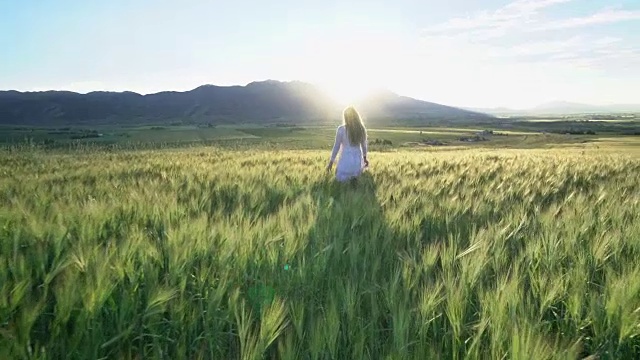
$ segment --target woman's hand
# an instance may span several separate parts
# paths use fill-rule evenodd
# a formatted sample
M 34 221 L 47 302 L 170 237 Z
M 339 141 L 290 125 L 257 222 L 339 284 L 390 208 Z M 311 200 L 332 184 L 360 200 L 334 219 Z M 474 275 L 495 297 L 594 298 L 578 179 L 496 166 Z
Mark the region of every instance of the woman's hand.
M 332 170 L 333 165 L 333 161 L 330 161 L 326 168 L 326 171 L 329 172 Z
M 369 162 L 367 158 L 365 157 L 364 156 L 364 161 L 365 167 L 369 167 Z

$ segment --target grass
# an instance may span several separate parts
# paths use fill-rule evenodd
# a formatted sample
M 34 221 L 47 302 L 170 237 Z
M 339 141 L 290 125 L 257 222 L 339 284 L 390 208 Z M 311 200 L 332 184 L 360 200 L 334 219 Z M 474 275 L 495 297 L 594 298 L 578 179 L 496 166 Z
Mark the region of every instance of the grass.
M 189 359 L 504 359 L 579 359 L 593 354 L 601 359 L 640 358 L 640 242 L 640 158 L 636 148 L 528 150 L 387 151 L 371 153 L 371 170 L 356 184 L 337 184 L 324 170 L 329 150 L 233 150 L 209 147 L 144 151 L 2 151 L 0 160 L 0 359 L 184 358 Z

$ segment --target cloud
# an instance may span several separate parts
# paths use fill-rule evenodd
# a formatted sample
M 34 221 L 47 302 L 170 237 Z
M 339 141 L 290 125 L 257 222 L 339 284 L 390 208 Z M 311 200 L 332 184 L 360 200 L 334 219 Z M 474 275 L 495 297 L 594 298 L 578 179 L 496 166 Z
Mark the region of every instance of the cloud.
M 459 17 L 451 19 L 443 23 L 432 26 L 425 29 L 425 34 L 439 34 L 463 31 L 474 31 L 476 35 L 480 36 L 485 35 L 489 37 L 503 34 L 507 29 L 520 26 L 524 23 L 529 23 L 534 22 L 535 17 L 544 9 L 551 6 L 572 1 L 573 0 L 519 0 L 508 4 L 492 12 L 486 11 L 482 11 L 467 17 Z
M 543 10 L 553 6 L 574 1 L 572 0 L 519 0 L 510 3 L 494 11 L 481 11 L 466 17 L 458 17 L 450 19 L 442 23 L 424 28 L 424 36 L 444 35 L 453 36 L 463 36 L 478 40 L 488 40 L 498 38 L 514 32 L 523 32 L 523 33 L 566 29 L 598 25 L 611 24 L 626 21 L 640 20 L 640 10 L 604 9 L 587 16 L 552 20 L 545 20 L 542 16 Z
M 587 35 L 580 35 L 562 39 L 524 42 L 516 45 L 499 47 L 493 46 L 495 57 L 499 60 L 520 64 L 526 66 L 534 65 L 551 68 L 580 69 L 607 74 L 640 65 L 640 48 L 632 44 L 626 44 L 623 39 L 614 37 L 598 37 Z
M 554 54 L 571 50 L 575 50 L 585 44 L 583 37 L 577 36 L 562 40 L 550 41 L 528 42 L 508 48 L 508 53 L 514 56 L 522 56 L 541 55 Z
M 614 37 L 604 37 L 596 38 L 584 35 L 580 35 L 560 40 L 548 41 L 527 42 L 507 48 L 507 52 L 513 56 L 555 55 L 565 54 L 565 58 L 570 58 L 566 54 L 573 54 L 605 52 L 616 52 L 619 48 L 619 44 L 623 42 L 623 39 Z
M 493 11 L 481 11 L 466 17 L 457 17 L 426 28 L 423 34 L 423 39 L 433 51 L 432 56 L 436 56 L 446 61 L 463 61 L 467 64 L 478 63 L 517 63 L 529 66 L 534 64 L 565 69 L 576 68 L 614 73 L 637 64 L 640 50 L 640 46 L 619 37 L 613 37 L 584 30 L 577 36 L 566 35 L 564 30 L 640 19 L 640 10 L 605 9 L 588 16 L 556 19 L 552 20 L 545 17 L 543 13 L 548 8 L 569 2 L 573 0 L 517 0 Z
M 602 9 L 582 17 L 554 14 L 555 7 L 566 6 L 564 13 L 569 15 L 571 10 L 584 10 L 577 0 L 570 4 L 572 0 L 519 0 L 496 9 L 490 9 L 448 19 L 424 28 L 420 42 L 414 46 L 417 50 L 406 58 L 414 58 L 414 76 L 423 76 L 423 83 L 434 83 L 426 97 L 454 104 L 457 98 L 467 98 L 469 102 L 514 106 L 537 103 L 559 98 L 580 102 L 602 101 L 605 96 L 624 102 L 637 92 L 640 75 L 640 43 L 632 41 L 636 33 L 609 33 L 606 26 L 595 30 L 591 27 L 640 19 L 640 8 L 615 8 Z
M 563 69 L 567 71 L 584 70 L 592 74 L 608 77 L 613 76 L 620 76 L 625 73 L 630 74 L 636 74 L 640 64 L 640 48 L 625 44 L 622 40 L 611 38 L 574 37 L 565 41 L 549 42 L 536 42 L 512 48 L 504 52 L 504 59 L 526 66 L 531 65 L 546 68 Z
M 520 0 L 511 3 L 502 8 L 502 11 L 510 11 L 514 13 L 521 14 L 534 14 L 543 9 L 554 5 L 569 2 L 573 0 Z
M 539 26 L 534 28 L 534 30 L 555 30 L 573 28 L 593 25 L 610 24 L 625 21 L 640 20 L 640 11 L 622 10 L 604 10 L 597 13 L 584 17 L 578 17 L 555 21 L 542 24 Z

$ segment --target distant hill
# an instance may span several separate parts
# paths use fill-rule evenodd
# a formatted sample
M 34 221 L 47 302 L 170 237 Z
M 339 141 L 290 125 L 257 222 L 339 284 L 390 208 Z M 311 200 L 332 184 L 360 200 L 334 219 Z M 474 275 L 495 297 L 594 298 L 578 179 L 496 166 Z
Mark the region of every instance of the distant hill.
M 133 124 L 178 122 L 223 124 L 228 123 L 294 123 L 299 124 L 335 122 L 342 107 L 313 85 L 301 82 L 283 82 L 268 80 L 259 82 L 253 82 L 245 86 L 223 86 L 205 85 L 186 92 L 163 92 L 146 95 L 129 92 L 93 92 L 86 94 L 62 91 L 28 92 L 0 91 L 0 124 L 44 125 L 95 124 Z M 493 116 L 400 96 L 389 92 L 383 92 L 372 95 L 359 103 L 359 109 L 371 122 L 404 122 L 409 123 L 422 122 L 490 120 Z
M 412 124 L 418 124 L 426 122 L 434 123 L 468 122 L 470 121 L 481 122 L 494 119 L 493 116 L 481 113 L 424 101 L 398 95 L 392 92 L 386 91 L 380 91 L 369 96 L 356 104 L 358 108 L 362 110 L 366 117 L 373 122 L 389 123 L 401 119 L 403 123 Z
M 575 114 L 594 114 L 617 113 L 640 113 L 640 104 L 625 104 L 603 105 L 604 106 L 561 101 L 555 101 L 546 103 L 527 109 L 491 108 L 464 108 L 467 110 L 496 115 L 552 115 Z
M 586 113 L 597 112 L 601 110 L 600 107 L 592 105 L 562 101 L 553 101 L 555 102 L 550 102 L 539 105 L 528 111 L 534 113 L 553 114 L 565 114 Z
M 535 113 L 558 114 L 563 114 L 595 113 L 615 113 L 636 112 L 640 112 L 640 104 L 624 104 L 604 105 L 602 106 L 568 102 L 562 101 L 544 103 L 530 110 Z

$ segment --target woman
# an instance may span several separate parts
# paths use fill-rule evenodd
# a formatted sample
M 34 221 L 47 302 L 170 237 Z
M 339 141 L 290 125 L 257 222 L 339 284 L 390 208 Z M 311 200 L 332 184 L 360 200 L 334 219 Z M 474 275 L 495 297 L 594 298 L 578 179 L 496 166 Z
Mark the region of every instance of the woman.
M 335 141 L 329 164 L 328 163 L 327 170 L 331 170 L 339 150 L 342 149 L 336 172 L 336 179 L 342 182 L 351 179 L 357 178 L 369 164 L 367 158 L 367 133 L 360 116 L 354 107 L 347 107 L 343 113 L 343 124 L 337 128 Z

